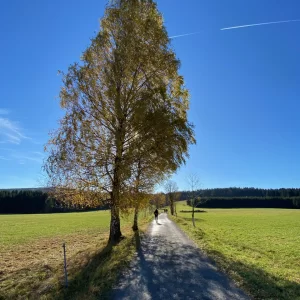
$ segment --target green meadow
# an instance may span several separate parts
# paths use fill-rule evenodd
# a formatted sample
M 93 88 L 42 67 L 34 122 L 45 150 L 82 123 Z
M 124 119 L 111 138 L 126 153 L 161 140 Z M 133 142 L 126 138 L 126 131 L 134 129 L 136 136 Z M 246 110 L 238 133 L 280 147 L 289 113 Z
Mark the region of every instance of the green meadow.
M 206 212 L 195 214 L 196 222 L 196 229 L 192 225 L 191 213 L 182 213 L 181 210 L 192 210 L 183 202 L 178 202 L 177 209 L 178 218 L 173 218 L 178 224 L 196 243 L 202 249 L 214 260 L 221 269 L 230 275 L 233 279 L 256 299 L 289 299 L 293 300 L 300 299 L 300 210 L 276 209 L 202 209 Z
M 32 215 L 0 215 L 0 299 L 100 299 L 107 299 L 109 291 L 116 279 L 121 268 L 125 268 L 133 257 L 135 250 L 135 242 L 131 227 L 132 216 L 122 219 L 122 231 L 126 238 L 116 247 L 107 246 L 109 227 L 109 211 L 96 212 Z M 196 228 L 192 227 L 191 213 L 181 213 L 180 210 L 191 210 L 184 202 L 178 202 L 177 207 L 177 217 L 173 218 L 178 224 L 215 262 L 226 273 L 255 299 L 300 299 L 300 210 L 270 209 L 204 209 L 205 213 L 196 213 Z M 70 284 L 68 289 L 64 288 L 62 245 L 64 241 L 67 246 L 68 273 Z M 146 228 L 152 213 L 148 216 L 142 213 L 142 231 Z
M 31 215 L 0 215 L 0 299 L 100 299 L 106 299 L 110 290 L 122 268 L 126 267 L 132 258 L 135 251 L 135 240 L 131 229 L 132 221 L 132 215 L 121 219 L 122 233 L 127 237 L 114 247 L 107 245 L 109 231 L 110 211 L 99 211 L 94 212 Z M 64 288 L 63 257 L 62 243 L 66 243 L 69 284 L 68 290 Z M 145 229 L 148 223 L 149 218 L 144 211 L 140 216 L 141 230 Z
M 0 215 L 0 232 L 1 230 L 0 243 L 1 246 L 17 245 L 35 241 L 35 240 L 60 236 L 62 238 L 71 234 L 98 233 L 108 230 L 110 211 L 104 211 L 98 212 L 74 213 L 55 214 L 11 215 Z

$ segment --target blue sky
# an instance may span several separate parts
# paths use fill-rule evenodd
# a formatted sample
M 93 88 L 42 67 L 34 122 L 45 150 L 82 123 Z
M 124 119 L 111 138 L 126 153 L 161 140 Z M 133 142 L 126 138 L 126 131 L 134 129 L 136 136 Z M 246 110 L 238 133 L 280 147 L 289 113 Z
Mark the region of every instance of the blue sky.
M 285 187 L 300 187 L 300 142 L 299 138 L 300 124 L 298 120 L 300 107 L 300 23 L 277 24 L 223 31 L 219 28 L 248 24 L 295 19 L 300 18 L 300 1 L 271 1 L 209 0 L 205 1 L 193 0 L 186 1 L 158 0 L 158 6 L 164 16 L 166 26 L 170 36 L 194 32 L 199 34 L 174 39 L 172 44 L 182 63 L 181 71 L 191 94 L 190 120 L 196 125 L 197 146 L 191 147 L 190 158 L 174 177 L 180 189 L 187 189 L 186 177 L 191 173 L 198 173 L 204 188 L 238 186 L 250 186 L 270 188 Z M 79 60 L 81 54 L 99 27 L 99 20 L 103 14 L 106 1 L 97 0 L 85 1 L 81 0 L 47 1 L 34 0 L 22 1 L 1 1 L 0 8 L 1 42 L 0 53 L 0 80 L 1 84 L 0 107 L 0 188 L 43 186 L 44 178 L 41 167 L 44 156 L 43 149 L 50 131 L 57 128 L 59 119 L 62 115 L 57 98 L 61 84 L 61 77 L 57 75 L 57 70 L 66 70 L 69 64 Z

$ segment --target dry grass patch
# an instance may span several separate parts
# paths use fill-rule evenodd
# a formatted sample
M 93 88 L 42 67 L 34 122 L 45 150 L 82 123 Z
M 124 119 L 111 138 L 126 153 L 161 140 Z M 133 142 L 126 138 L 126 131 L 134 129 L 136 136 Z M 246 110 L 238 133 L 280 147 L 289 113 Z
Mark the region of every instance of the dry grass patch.
M 132 258 L 135 251 L 135 244 L 131 227 L 129 220 L 123 220 L 122 233 L 127 237 L 114 247 L 107 246 L 108 234 L 108 227 L 100 229 L 97 225 L 93 229 L 89 224 L 89 229 L 79 231 L 76 235 L 74 232 L 60 236 L 52 236 L 45 238 L 31 239 L 27 242 L 3 244 L 0 250 L 0 299 L 97 299 L 105 299 L 109 294 L 110 289 L 115 282 L 120 270 L 128 264 Z M 69 285 L 67 289 L 64 286 L 63 257 L 63 250 L 62 245 L 64 241 L 66 243 Z M 146 217 L 142 222 L 142 230 L 147 227 L 148 220 Z M 80 224 L 84 228 L 84 221 Z M 82 218 L 87 217 L 82 213 Z M 63 218 L 62 214 L 59 218 Z

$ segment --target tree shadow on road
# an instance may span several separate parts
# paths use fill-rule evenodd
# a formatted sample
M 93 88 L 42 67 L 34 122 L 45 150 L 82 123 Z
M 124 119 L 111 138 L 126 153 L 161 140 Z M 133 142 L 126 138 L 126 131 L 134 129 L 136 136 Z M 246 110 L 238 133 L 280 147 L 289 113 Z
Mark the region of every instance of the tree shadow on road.
M 159 237 L 144 238 L 141 240 L 138 231 L 135 234 L 135 241 L 137 252 L 136 260 L 131 265 L 130 271 L 126 272 L 114 292 L 113 299 L 216 299 L 220 294 L 226 297 L 226 299 L 248 299 L 242 297 L 238 290 L 234 290 L 232 283 L 228 281 L 224 275 L 217 272 L 214 265 L 207 261 L 206 257 L 202 256 L 196 248 L 191 245 L 181 245 L 179 250 L 177 242 L 166 242 Z
M 214 263 L 209 260 L 195 248 L 191 245 L 180 245 L 180 250 L 177 242 L 167 241 L 159 237 L 144 238 L 141 240 L 138 232 L 135 233 L 135 244 L 137 251 L 136 259 L 131 265 L 130 271 L 127 272 L 114 292 L 114 299 L 121 299 L 130 295 L 128 299 L 216 299 L 220 298 L 225 299 L 249 299 L 247 296 L 234 286 L 222 272 L 218 272 Z M 242 285 L 251 294 L 254 299 L 276 299 L 280 300 L 287 299 L 300 300 L 300 285 L 297 283 L 279 279 L 254 266 L 247 265 L 241 262 L 230 261 L 224 257 L 219 253 L 213 253 L 221 260 L 225 261 L 228 266 L 227 273 L 236 273 L 235 279 L 239 279 L 243 278 Z

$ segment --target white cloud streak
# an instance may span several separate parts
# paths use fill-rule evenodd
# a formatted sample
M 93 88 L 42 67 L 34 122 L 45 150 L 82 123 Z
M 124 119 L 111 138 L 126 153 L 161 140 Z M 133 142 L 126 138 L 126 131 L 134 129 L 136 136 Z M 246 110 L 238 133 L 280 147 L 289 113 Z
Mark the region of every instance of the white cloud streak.
M 195 35 L 201 33 L 199 32 L 192 32 L 194 33 L 189 33 L 185 34 L 177 35 L 169 37 L 171 39 L 173 39 L 186 36 Z
M 229 30 L 242 28 L 258 26 L 262 26 L 266 25 L 277 24 L 287 23 L 296 22 L 300 22 L 300 19 L 294 19 L 296 20 L 291 20 L 277 21 L 273 22 L 259 23 L 243 25 L 236 26 L 230 27 L 221 28 L 220 30 L 222 31 L 225 30 Z
M 0 146 L 0 160 L 4 160 L 18 163 L 22 165 L 33 162 L 35 163 L 42 164 L 45 158 L 45 153 L 44 153 L 40 151 L 27 151 L 21 152 L 14 149 L 8 148 L 1 148 Z
M 0 107 L 0 115 L 5 115 L 9 114 L 9 110 L 5 109 L 1 109 Z
M 0 156 L 0 160 L 4 160 L 8 161 L 11 160 L 3 156 Z
M 28 156 L 14 156 L 18 159 L 19 159 L 21 164 L 23 163 L 24 165 L 25 161 L 31 161 L 41 164 L 43 162 L 43 158 L 42 157 Z
M 43 163 L 44 157 L 44 153 L 43 153 L 39 151 L 33 151 L 31 152 L 23 153 L 15 152 L 15 153 L 11 155 L 11 158 L 15 160 L 18 160 L 19 164 L 24 164 L 29 161 L 32 162 L 38 163 L 39 164 Z
M 258 23 L 242 25 L 235 26 L 229 27 L 225 27 L 220 29 L 221 31 L 237 29 L 251 27 L 259 26 L 263 26 L 275 24 L 289 23 L 296 22 L 300 22 L 300 19 L 292 19 L 294 20 L 290 20 L 276 21 L 272 22 Z M 168 38 L 172 39 L 193 35 L 198 35 L 196 34 L 202 33 L 198 31 L 198 32 L 187 33 L 185 34 L 175 35 Z
M 28 139 L 28 137 L 27 137 L 21 133 L 21 129 L 19 127 L 17 123 L 12 121 L 7 118 L 4 118 L 0 117 L 0 141 L 1 143 L 6 142 L 14 144 L 20 144 L 23 139 Z M 1 138 L 2 136 L 2 140 Z M 3 138 L 4 136 L 4 140 Z
M 39 151 L 34 151 L 31 153 L 36 154 L 40 156 L 44 156 L 44 153 Z

